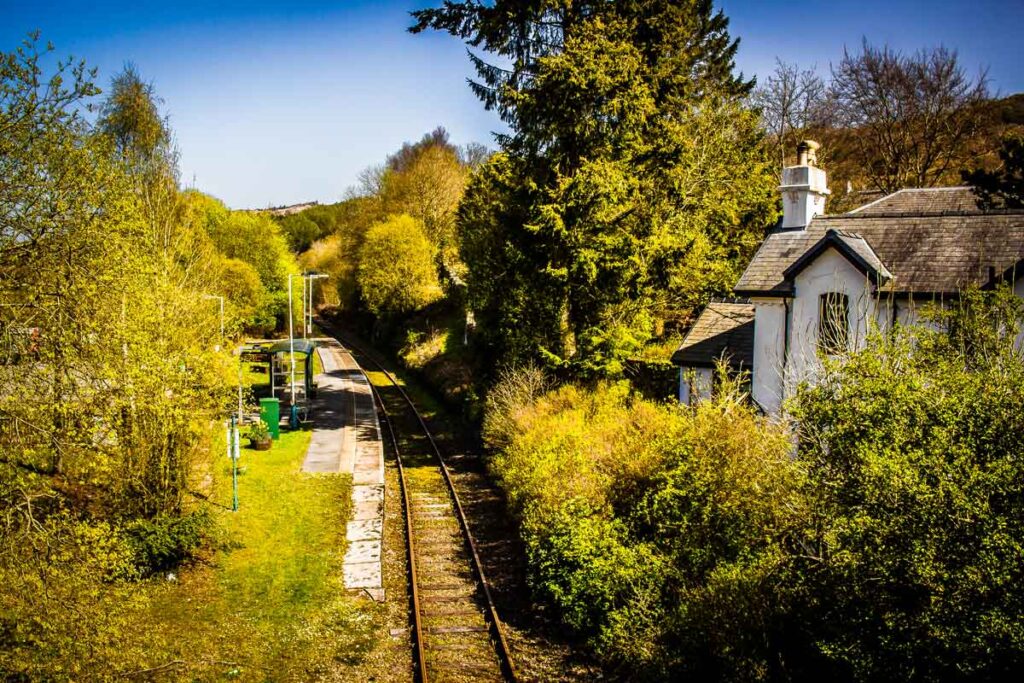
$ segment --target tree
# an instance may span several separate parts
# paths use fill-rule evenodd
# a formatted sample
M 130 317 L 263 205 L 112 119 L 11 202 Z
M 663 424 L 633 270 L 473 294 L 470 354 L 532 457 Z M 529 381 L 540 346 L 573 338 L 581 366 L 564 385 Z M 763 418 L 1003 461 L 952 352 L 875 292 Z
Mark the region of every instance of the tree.
M 1024 208 L 1024 134 L 1017 133 L 1004 136 L 999 153 L 1001 164 L 1000 168 L 990 171 L 983 169 L 961 172 L 963 180 L 974 187 L 980 206 L 987 208 Z
M 156 95 L 153 85 L 144 81 L 133 63 L 128 62 L 120 74 L 113 78 L 109 94 L 100 109 L 97 125 L 102 134 L 109 136 L 113 141 L 119 154 L 135 163 L 148 162 L 158 155 L 166 154 L 171 142 L 170 130 L 165 118 L 161 117 L 158 107 L 161 101 Z
M 321 226 L 308 215 L 306 210 L 295 214 L 291 214 L 280 218 L 278 222 L 291 250 L 295 253 L 301 253 L 309 249 L 312 244 L 324 234 Z
M 441 294 L 433 258 L 433 248 L 420 222 L 410 216 L 398 215 L 371 227 L 360 250 L 358 281 L 362 297 L 370 311 L 377 315 L 391 315 L 410 312 L 423 307 L 438 299 Z
M 765 128 L 777 145 L 781 168 L 786 165 L 786 155 L 795 151 L 798 140 L 806 129 L 822 123 L 827 105 L 827 89 L 824 81 L 814 69 L 801 70 L 794 64 L 788 64 L 777 58 L 775 69 L 763 86 L 759 86 L 752 92 L 752 100 L 761 113 Z
M 464 191 L 467 173 L 455 150 L 446 145 L 430 144 L 404 156 L 400 168 L 390 169 L 384 176 L 381 191 L 381 200 L 387 213 L 407 213 L 422 223 L 427 235 L 436 247 L 443 266 L 449 271 L 458 271 L 458 242 L 454 227 L 456 209 Z
M 203 228 L 218 251 L 228 258 L 240 259 L 255 268 L 264 287 L 270 292 L 279 292 L 287 289 L 287 277 L 289 272 L 295 272 L 295 264 L 279 225 L 266 214 L 259 212 L 232 211 L 217 199 L 195 191 L 185 192 L 186 210 L 194 221 Z
M 487 108 L 496 108 L 511 130 L 498 138 L 503 152 L 479 169 L 460 210 L 459 227 L 470 287 L 470 295 L 496 362 L 541 359 L 579 375 L 615 374 L 652 332 L 654 315 L 697 304 L 711 292 L 727 289 L 774 210 L 773 180 L 756 120 L 740 103 L 753 84 L 732 73 L 736 42 L 729 37 L 727 19 L 708 2 L 632 2 L 446 3 L 442 8 L 417 11 L 414 30 L 444 29 L 511 63 L 502 68 L 473 57 L 479 78 L 472 86 Z
M 459 149 L 459 157 L 463 165 L 472 171 L 477 169 L 487 161 L 494 152 L 486 146 L 480 143 L 471 142 L 464 145 Z
M 947 180 L 950 173 L 964 167 L 972 157 L 970 142 L 979 125 L 979 108 L 987 98 L 987 80 L 984 72 L 976 78 L 969 77 L 960 66 L 956 52 L 941 47 L 933 50 L 923 50 L 908 56 L 887 47 L 874 48 L 865 39 L 860 55 L 847 51 L 832 73 L 832 91 L 839 123 L 855 130 L 852 140 L 858 163 L 876 189 L 893 192 L 904 187 L 932 187 Z
M 128 583 L 138 576 L 137 558 L 121 531 L 125 525 L 184 515 L 204 486 L 195 474 L 211 472 L 213 435 L 230 399 L 230 357 L 213 349 L 221 342 L 216 312 L 202 296 L 218 267 L 216 255 L 182 219 L 172 165 L 158 184 L 149 185 L 146 173 L 104 130 L 91 128 L 82 118 L 97 90 L 85 65 L 59 60 L 47 80 L 43 76 L 46 56 L 33 37 L 12 53 L 0 53 L 0 247 L 0 519 L 0 677 L 33 680 L 101 677 L 137 662 L 142 655 L 125 615 L 144 606 L 142 593 Z
M 411 13 L 417 22 L 410 29 L 414 34 L 429 29 L 445 31 L 509 63 L 507 67 L 494 65 L 470 53 L 480 80 L 471 82 L 472 89 L 489 110 L 494 108 L 515 131 L 525 130 L 529 124 L 518 115 L 516 98 L 519 91 L 529 88 L 541 59 L 560 53 L 574 31 L 589 21 L 613 17 L 634 19 L 639 40 L 647 46 L 645 59 L 659 64 L 654 77 L 665 85 L 663 96 L 673 98 L 680 83 L 684 84 L 689 96 L 701 96 L 705 86 L 726 84 L 728 91 L 746 93 L 754 83 L 732 75 L 733 59 L 739 43 L 728 38 L 728 21 L 722 12 L 713 12 L 711 0 L 698 0 L 681 3 L 657 0 L 611 4 L 597 1 L 567 2 L 548 0 L 526 3 L 510 0 L 499 0 L 489 5 L 471 1 L 448 1 L 440 8 L 418 10 Z M 679 49 L 669 52 L 658 52 L 663 43 L 676 45 Z M 508 142 L 507 136 L 499 136 L 499 140 Z

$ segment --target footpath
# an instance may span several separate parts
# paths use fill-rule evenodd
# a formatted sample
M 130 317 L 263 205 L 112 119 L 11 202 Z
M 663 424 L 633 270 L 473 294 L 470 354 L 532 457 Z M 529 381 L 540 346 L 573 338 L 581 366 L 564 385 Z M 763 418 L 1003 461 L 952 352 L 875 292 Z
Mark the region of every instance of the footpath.
M 382 580 L 381 552 L 384 506 L 384 463 L 381 433 L 369 381 L 351 356 L 334 339 L 320 338 L 317 349 L 324 371 L 315 378 L 318 386 L 317 397 L 312 403 L 314 428 L 302 469 L 312 473 L 350 473 L 352 477 L 352 515 L 347 524 L 348 547 L 343 564 L 344 582 L 347 589 L 364 591 L 377 601 L 384 600 Z

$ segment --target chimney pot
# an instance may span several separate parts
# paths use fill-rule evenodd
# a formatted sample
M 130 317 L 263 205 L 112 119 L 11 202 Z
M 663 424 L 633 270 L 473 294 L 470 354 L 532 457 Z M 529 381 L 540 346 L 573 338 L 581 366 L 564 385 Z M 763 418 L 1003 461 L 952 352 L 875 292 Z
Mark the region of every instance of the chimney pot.
M 804 140 L 797 145 L 797 165 L 783 169 L 781 187 L 783 206 L 782 229 L 805 229 L 815 215 L 824 214 L 826 197 L 830 194 L 827 185 L 827 179 L 824 170 L 817 167 L 816 151 L 821 147 L 816 141 Z
M 797 166 L 817 166 L 816 151 L 820 148 L 820 144 L 812 140 L 804 140 L 797 144 Z

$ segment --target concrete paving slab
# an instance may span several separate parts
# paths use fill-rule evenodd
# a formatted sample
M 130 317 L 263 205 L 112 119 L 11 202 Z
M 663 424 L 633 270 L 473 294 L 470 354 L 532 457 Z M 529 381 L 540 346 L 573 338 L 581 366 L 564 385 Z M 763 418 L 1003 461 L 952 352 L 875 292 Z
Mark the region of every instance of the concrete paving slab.
M 382 438 L 371 387 L 365 375 L 351 356 L 335 340 L 319 339 L 321 345 L 317 350 L 325 372 L 317 376 L 318 399 L 313 403 L 315 428 L 303 465 L 303 471 L 325 473 L 350 473 L 353 477 L 351 518 L 345 527 L 348 546 L 343 564 L 343 574 L 346 588 L 363 590 L 376 600 L 384 600 L 381 563 L 384 504 L 384 467 Z
M 380 517 L 382 512 L 381 508 L 382 503 L 375 501 L 362 501 L 354 504 L 352 518 L 354 520 L 359 520 L 376 519 Z
M 355 520 L 348 522 L 346 537 L 349 542 L 367 540 L 380 540 L 382 529 L 382 522 L 378 519 L 373 519 L 369 520 Z

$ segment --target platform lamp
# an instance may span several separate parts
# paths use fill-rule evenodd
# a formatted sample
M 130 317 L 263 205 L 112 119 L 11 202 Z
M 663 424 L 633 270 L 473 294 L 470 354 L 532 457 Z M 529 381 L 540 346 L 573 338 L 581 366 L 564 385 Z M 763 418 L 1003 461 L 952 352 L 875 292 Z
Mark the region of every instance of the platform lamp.
M 290 399 L 291 405 L 289 417 L 289 425 L 293 430 L 297 428 L 298 424 L 298 408 L 295 399 L 295 369 L 293 323 L 293 296 L 292 279 L 294 274 L 288 273 L 288 306 L 289 328 L 290 381 L 289 388 Z
M 305 275 L 309 278 L 308 291 L 308 321 L 304 321 L 306 328 L 306 333 L 310 335 L 312 334 L 313 303 L 313 288 L 314 280 L 328 278 L 329 276 L 323 273 L 310 272 Z

